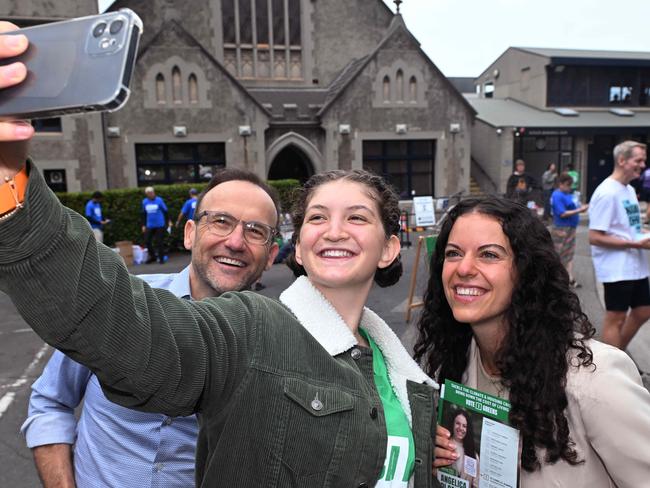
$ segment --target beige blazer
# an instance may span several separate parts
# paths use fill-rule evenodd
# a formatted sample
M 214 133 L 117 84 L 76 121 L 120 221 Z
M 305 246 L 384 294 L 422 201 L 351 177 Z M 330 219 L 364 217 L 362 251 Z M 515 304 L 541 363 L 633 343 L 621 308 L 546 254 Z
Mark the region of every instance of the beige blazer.
M 613 347 L 591 339 L 587 343 L 593 352 L 595 368 L 569 367 L 566 389 L 568 400 L 567 416 L 570 433 L 579 457 L 584 463 L 574 467 L 562 460 L 552 465 L 543 463 L 541 470 L 531 473 L 522 470 L 521 488 L 583 487 L 588 488 L 629 488 L 650 487 L 650 393 L 643 386 L 637 369 L 627 354 Z M 463 377 L 463 384 L 475 388 L 477 384 L 477 363 L 480 359 L 478 348 L 472 339 L 468 366 Z M 543 451 L 538 451 L 539 457 L 543 461 Z

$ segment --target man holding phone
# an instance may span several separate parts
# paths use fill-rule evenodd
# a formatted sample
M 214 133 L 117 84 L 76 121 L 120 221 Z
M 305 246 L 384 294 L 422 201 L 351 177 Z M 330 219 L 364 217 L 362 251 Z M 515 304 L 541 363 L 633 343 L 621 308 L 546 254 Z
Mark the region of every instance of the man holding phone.
M 174 418 L 161 414 L 134 411 L 112 403 L 104 395 L 97 379 L 87 368 L 72 360 L 56 350 L 41 376 L 32 386 L 28 416 L 21 429 L 33 451 L 36 466 L 45 488 L 75 485 L 56 484 L 59 479 L 75 480 L 77 488 L 147 487 L 184 488 L 194 484 L 195 449 L 198 427 L 195 416 Z M 199 216 L 198 220 L 189 220 L 185 226 L 184 246 L 192 252 L 191 264 L 179 273 L 139 275 L 153 287 L 166 289 L 180 297 L 197 300 L 231 291 L 248 290 L 272 264 L 279 248 L 275 243 L 262 246 L 248 243 L 240 225 L 225 237 L 214 236 L 204 218 Z M 244 208 L 257 205 L 260 220 L 277 229 L 279 203 L 271 189 L 254 174 L 240 170 L 226 169 L 215 174 L 204 192 L 198 197 L 197 209 L 228 213 L 236 215 Z M 75 417 L 75 410 L 84 400 L 79 421 Z M 226 265 L 235 259 L 241 266 Z
M 177 456 L 180 443 L 185 452 L 194 449 L 196 433 L 194 419 L 172 419 L 163 415 L 134 412 L 110 403 L 99 389 L 93 389 L 93 375 L 85 373 L 85 368 L 55 351 L 52 369 L 56 372 L 61 364 L 70 374 L 54 374 L 42 382 L 51 391 L 74 391 L 80 396 L 85 396 L 81 419 L 87 424 L 77 430 L 77 443 L 85 435 L 88 442 L 104 437 L 107 442 L 114 437 L 112 446 L 99 440 L 99 447 L 84 453 L 75 451 L 74 465 L 88 460 L 98 466 L 99 472 L 90 472 L 85 479 L 75 478 L 70 441 L 66 442 L 56 437 L 62 432 L 73 439 L 77 425 L 73 409 L 65 405 L 64 420 L 53 398 L 44 398 L 40 391 L 38 401 L 50 402 L 38 414 L 45 422 L 38 426 L 39 420 L 29 417 L 25 429 L 41 430 L 50 440 L 34 450 L 36 464 L 45 487 L 75 487 L 110 487 L 147 486 L 147 480 L 151 480 L 150 486 L 180 487 L 193 486 L 193 477 L 187 475 L 187 455 L 183 467 Z M 209 231 L 209 226 L 201 219 L 187 221 L 185 229 L 185 245 L 192 250 L 192 261 L 190 266 L 177 275 L 150 275 L 150 281 L 181 295 L 197 299 L 220 294 L 226 291 L 247 289 L 271 266 L 279 248 L 274 242 L 262 246 L 248 243 L 242 226 L 237 225 L 228 236 L 215 235 Z M 251 205 L 258 214 L 257 219 L 276 229 L 278 224 L 278 203 L 266 185 L 253 174 L 240 171 L 227 171 L 215 176 L 197 204 L 199 208 L 236 214 L 243 205 L 250 213 Z M 0 122 L 0 220 L 10 218 L 20 210 L 19 203 L 24 197 L 24 187 L 27 177 L 24 169 L 16 175 L 15 169 L 24 166 L 27 142 L 34 133 L 29 123 L 14 121 Z M 27 49 L 27 39 L 22 36 L 0 36 L 0 58 L 12 57 Z M 26 76 L 25 66 L 19 63 L 0 67 L 0 88 L 20 83 Z M 0 33 L 16 28 L 11 24 L 0 21 Z M 176 442 L 172 452 L 164 452 L 171 447 L 163 441 L 163 436 Z M 171 457 L 169 463 L 158 462 L 163 454 Z M 159 427 L 149 428 L 137 424 L 146 421 Z M 93 411 L 107 414 L 104 418 L 93 418 Z M 43 416 L 52 414 L 59 417 L 48 422 Z M 121 438 L 110 430 L 112 425 L 120 430 Z M 174 433 L 176 426 L 183 431 Z M 93 458 L 84 460 L 82 456 Z

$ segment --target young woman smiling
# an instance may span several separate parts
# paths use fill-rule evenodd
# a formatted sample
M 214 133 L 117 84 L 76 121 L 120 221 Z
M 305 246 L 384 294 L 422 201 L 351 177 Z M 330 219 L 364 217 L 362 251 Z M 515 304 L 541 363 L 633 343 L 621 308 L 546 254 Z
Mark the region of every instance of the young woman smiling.
M 551 486 L 574 486 L 599 488 L 643 486 L 650 477 L 650 395 L 642 384 L 634 363 L 624 352 L 591 339 L 595 332 L 569 285 L 569 277 L 553 247 L 551 237 L 542 223 L 526 208 L 501 198 L 475 198 L 462 201 L 451 211 L 442 226 L 431 262 L 431 273 L 425 297 L 425 308 L 419 324 L 420 336 L 415 348 L 416 358 L 425 364 L 425 369 L 440 382 L 449 379 L 510 400 L 510 423 L 521 432 L 523 440 L 521 488 L 545 488 Z M 448 431 L 438 426 L 435 466 L 450 465 L 458 457 Z M 608 421 L 613 413 L 616 417 L 615 423 Z
M 130 275 L 117 254 L 97 242 L 84 219 L 60 205 L 32 164 L 27 162 L 29 177 L 25 206 L 0 225 L 0 272 L 4 286 L 28 321 L 45 340 L 96 372 L 110 400 L 125 406 L 177 416 L 199 412 L 202 424 L 197 445 L 197 486 L 286 487 L 325 486 L 429 488 L 435 486 L 430 467 L 433 457 L 434 406 L 433 383 L 421 370 L 386 323 L 364 306 L 374 280 L 382 287 L 396 283 L 401 274 L 398 199 L 382 178 L 363 171 L 334 171 L 312 177 L 304 186 L 295 207 L 295 254 L 290 261 L 299 278 L 276 301 L 251 292 L 231 293 L 201 301 L 181 300 Z M 245 221 L 242 213 L 229 226 L 230 232 L 258 231 L 256 245 L 271 245 L 273 232 L 257 222 Z M 38 233 L 30 229 L 31 222 L 38 222 Z

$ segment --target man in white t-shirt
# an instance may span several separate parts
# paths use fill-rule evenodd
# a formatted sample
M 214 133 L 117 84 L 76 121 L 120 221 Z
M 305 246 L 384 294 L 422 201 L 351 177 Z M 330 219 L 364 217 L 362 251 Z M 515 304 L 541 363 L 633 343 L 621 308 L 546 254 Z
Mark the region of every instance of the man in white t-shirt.
M 640 207 L 634 189 L 629 183 L 640 175 L 645 168 L 646 158 L 646 145 L 635 141 L 626 141 L 617 145 L 613 150 L 614 172 L 598 186 L 591 198 L 589 210 L 589 240 L 597 279 L 604 283 L 606 312 L 602 332 L 602 340 L 624 350 L 642 325 L 650 318 L 650 295 L 648 258 L 643 250 L 650 249 L 650 234 L 642 235 Z

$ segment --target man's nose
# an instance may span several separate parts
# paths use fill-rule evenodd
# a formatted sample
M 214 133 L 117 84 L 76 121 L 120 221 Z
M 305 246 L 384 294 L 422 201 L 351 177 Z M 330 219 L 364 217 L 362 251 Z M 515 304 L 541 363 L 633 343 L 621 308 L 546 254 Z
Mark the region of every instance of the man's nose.
M 238 223 L 231 233 L 227 237 L 225 243 L 228 248 L 235 250 L 240 250 L 244 248 L 246 243 L 244 236 L 244 229 L 242 224 Z

